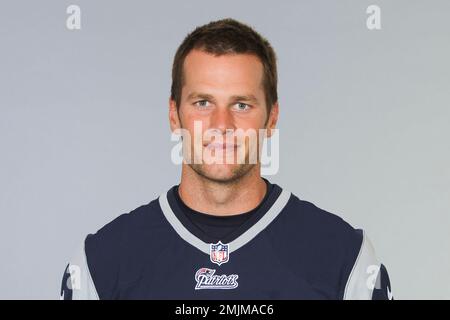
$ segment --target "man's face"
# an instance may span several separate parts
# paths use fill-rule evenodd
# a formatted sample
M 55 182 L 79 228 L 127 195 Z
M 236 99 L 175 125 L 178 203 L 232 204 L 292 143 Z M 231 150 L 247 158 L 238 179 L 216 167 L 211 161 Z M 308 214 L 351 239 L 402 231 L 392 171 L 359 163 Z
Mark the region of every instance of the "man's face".
M 192 156 L 190 166 L 196 173 L 208 179 L 219 182 L 231 182 L 243 176 L 259 165 L 258 148 L 250 142 L 248 137 L 244 140 L 236 138 L 236 130 L 240 128 L 244 132 L 255 132 L 258 138 L 259 129 L 274 128 L 278 113 L 278 104 L 273 105 L 272 112 L 268 115 L 262 83 L 263 77 L 263 65 L 256 56 L 247 54 L 231 54 L 216 56 L 197 50 L 192 50 L 186 57 L 184 64 L 184 84 L 179 108 L 177 109 L 174 101 L 170 100 L 170 118 L 172 130 L 182 128 L 188 131 L 191 137 L 190 146 L 184 143 L 183 148 L 190 147 Z M 201 137 L 198 139 L 198 129 L 194 130 L 194 122 L 201 126 Z M 257 161 L 249 159 L 251 154 L 256 157 Z M 244 161 L 238 159 L 239 155 L 244 155 Z M 206 158 L 216 160 L 209 163 Z M 195 142 L 199 143 L 194 149 Z

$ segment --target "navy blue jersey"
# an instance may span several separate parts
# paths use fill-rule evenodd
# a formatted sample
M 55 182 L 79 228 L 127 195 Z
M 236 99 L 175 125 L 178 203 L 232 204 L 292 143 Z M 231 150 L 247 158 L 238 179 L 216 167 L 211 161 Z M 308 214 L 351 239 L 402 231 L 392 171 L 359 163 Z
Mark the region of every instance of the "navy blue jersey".
M 245 220 L 219 239 L 208 234 L 184 213 L 184 209 L 177 198 L 177 185 L 148 204 L 120 216 L 100 229 L 97 233 L 88 235 L 80 249 L 67 266 L 62 280 L 61 293 L 62 299 L 393 299 L 386 268 L 377 261 L 371 244 L 364 232 L 353 228 L 341 218 L 299 198 L 274 183 L 268 190 L 263 202 Z

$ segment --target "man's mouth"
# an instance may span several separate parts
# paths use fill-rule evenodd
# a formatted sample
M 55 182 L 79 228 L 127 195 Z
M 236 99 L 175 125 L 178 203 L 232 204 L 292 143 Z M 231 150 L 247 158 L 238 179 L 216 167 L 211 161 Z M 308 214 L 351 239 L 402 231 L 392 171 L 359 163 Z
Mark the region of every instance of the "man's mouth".
M 226 152 L 237 149 L 239 146 L 239 145 L 232 143 L 223 143 L 214 142 L 206 144 L 203 146 L 210 150 L 221 150 Z

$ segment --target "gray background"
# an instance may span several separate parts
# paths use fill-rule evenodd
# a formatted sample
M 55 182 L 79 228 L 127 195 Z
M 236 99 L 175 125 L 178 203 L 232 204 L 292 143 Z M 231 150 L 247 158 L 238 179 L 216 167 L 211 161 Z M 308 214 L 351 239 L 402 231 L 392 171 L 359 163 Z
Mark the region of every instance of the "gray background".
M 58 298 L 61 278 L 67 260 L 89 232 L 93 232 L 117 216 L 148 202 L 179 181 L 179 168 L 170 162 L 170 151 L 174 143 L 170 141 L 167 113 L 172 58 L 183 37 L 196 26 L 219 18 L 232 17 L 252 25 L 271 41 L 277 52 L 279 61 L 281 169 L 271 180 L 291 190 L 300 197 L 339 215 L 355 226 L 366 230 L 390 274 L 396 299 L 431 298 L 450 298 L 450 216 L 450 148 L 448 144 L 450 111 L 450 42 L 449 1 L 279 1 L 160 1 L 75 1 L 2 1 L 0 16 L 0 298 Z M 369 31 L 366 27 L 366 7 L 374 3 L 381 7 L 382 31 Z M 80 5 L 82 12 L 82 30 L 66 30 L 66 7 L 71 4 Z

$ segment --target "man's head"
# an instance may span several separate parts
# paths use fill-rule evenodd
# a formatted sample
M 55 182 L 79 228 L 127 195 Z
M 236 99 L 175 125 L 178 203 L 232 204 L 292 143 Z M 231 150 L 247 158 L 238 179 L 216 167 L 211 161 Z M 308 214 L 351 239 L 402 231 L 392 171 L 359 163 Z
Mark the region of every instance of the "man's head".
M 268 128 L 268 136 L 277 123 L 278 111 L 276 56 L 270 44 L 250 27 L 232 19 L 223 19 L 197 28 L 186 37 L 176 52 L 173 65 L 169 117 L 172 130 L 181 128 L 188 131 L 192 138 L 188 147 L 185 143 L 183 148 L 190 147 L 195 158 L 203 157 L 205 151 L 221 155 L 226 163 L 220 164 L 191 163 L 190 167 L 198 174 L 205 178 L 219 182 L 229 182 L 240 178 L 254 169 L 259 168 L 259 163 L 249 163 L 251 149 L 247 138 L 245 143 L 234 142 L 226 144 L 225 134 L 230 130 L 256 131 Z M 194 125 L 196 121 L 202 124 L 202 132 L 213 132 L 213 135 L 203 136 L 201 140 L 202 150 L 192 148 L 195 142 Z M 237 163 L 237 156 L 241 150 L 245 152 L 245 163 Z M 224 159 L 231 152 L 235 153 L 233 164 Z M 218 134 L 224 138 L 219 145 L 217 138 Z

